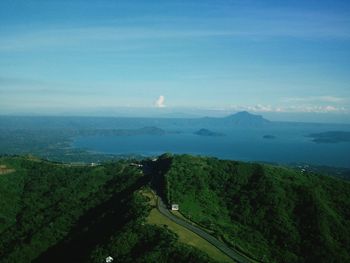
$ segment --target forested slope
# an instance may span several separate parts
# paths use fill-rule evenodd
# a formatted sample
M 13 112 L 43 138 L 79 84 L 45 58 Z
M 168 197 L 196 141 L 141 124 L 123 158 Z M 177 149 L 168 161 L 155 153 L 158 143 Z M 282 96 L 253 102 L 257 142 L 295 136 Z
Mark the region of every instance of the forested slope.
M 165 175 L 165 193 L 168 203 L 178 203 L 183 214 L 206 228 L 214 231 L 216 236 L 222 238 L 232 246 L 242 250 L 257 259 L 266 262 L 350 262 L 350 186 L 348 182 L 314 174 L 306 174 L 285 168 L 259 164 L 254 164 L 231 161 L 224 161 L 213 158 L 203 158 L 184 155 L 171 157 L 165 156 L 158 161 L 162 163 L 171 163 L 169 169 Z
M 94 167 L 82 166 L 76 167 L 20 157 L 2 157 L 0 163 L 4 171 L 8 168 L 8 172 L 0 173 L 0 262 L 16 263 L 31 262 L 103 262 L 107 256 L 112 256 L 115 262 L 213 262 L 207 255 L 193 248 L 178 243 L 176 235 L 166 229 L 145 224 L 145 218 L 149 211 L 148 203 L 138 191 L 148 183 L 148 177 L 143 175 L 140 170 L 132 166 L 126 161 L 108 163 Z
M 112 162 L 93 167 L 64 165 L 26 157 L 1 157 L 0 162 L 0 262 L 100 262 L 110 255 L 118 262 L 212 262 L 205 253 L 179 243 L 176 235 L 167 229 L 145 224 L 145 220 L 150 208 L 147 201 L 138 191 L 150 183 L 150 177 L 141 173 L 139 168 L 131 166 L 129 161 Z M 186 155 L 178 156 L 164 155 L 156 162 L 149 162 L 158 170 L 159 182 L 164 186 L 161 192 L 170 203 L 178 203 L 183 214 L 204 227 L 232 246 L 263 262 L 348 262 L 350 245 L 350 184 L 346 181 L 309 173 L 303 173 L 281 167 L 196 157 Z

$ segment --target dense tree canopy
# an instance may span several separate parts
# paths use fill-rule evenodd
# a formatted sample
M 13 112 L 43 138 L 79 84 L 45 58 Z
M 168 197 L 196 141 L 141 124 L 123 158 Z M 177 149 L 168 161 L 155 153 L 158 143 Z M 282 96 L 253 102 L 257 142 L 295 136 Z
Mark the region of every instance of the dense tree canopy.
M 118 262 L 213 262 L 207 255 L 193 248 L 182 245 L 177 241 L 177 236 L 166 229 L 144 224 L 145 218 L 149 211 L 148 203 L 138 190 L 148 183 L 148 177 L 141 174 L 139 170 L 125 161 L 112 162 L 93 167 L 89 166 L 72 166 L 21 157 L 0 158 L 0 163 L 15 170 L 15 172 L 0 175 L 0 262 L 8 263 L 35 262 L 104 262 L 105 258 L 110 255 Z
M 171 163 L 169 170 L 165 175 L 165 182 L 166 196 L 169 203 L 179 203 L 182 214 L 206 228 L 213 230 L 217 236 L 222 238 L 235 247 L 264 262 L 348 262 L 350 258 L 350 184 L 344 181 L 314 174 L 297 172 L 286 168 L 267 165 L 218 160 L 214 158 L 202 158 L 185 155 L 170 157 Z

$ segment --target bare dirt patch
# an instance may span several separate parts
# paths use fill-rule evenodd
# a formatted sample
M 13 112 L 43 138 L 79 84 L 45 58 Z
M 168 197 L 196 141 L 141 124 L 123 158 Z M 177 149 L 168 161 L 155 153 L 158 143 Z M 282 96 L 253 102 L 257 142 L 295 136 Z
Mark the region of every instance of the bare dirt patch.
M 7 167 L 6 165 L 0 165 L 0 175 L 8 174 L 11 173 L 15 172 L 15 170 Z

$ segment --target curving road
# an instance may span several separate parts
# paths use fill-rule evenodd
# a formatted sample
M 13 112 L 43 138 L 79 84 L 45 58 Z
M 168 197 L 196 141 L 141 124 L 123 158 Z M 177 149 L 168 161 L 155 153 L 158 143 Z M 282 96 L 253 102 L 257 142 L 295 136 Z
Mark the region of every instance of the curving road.
M 242 263 L 251 263 L 252 261 L 242 256 L 242 255 L 230 248 L 225 244 L 209 234 L 200 228 L 193 225 L 175 216 L 169 211 L 164 203 L 161 199 L 162 198 L 158 197 L 158 202 L 157 207 L 160 213 L 176 223 L 177 224 L 182 226 L 193 232 L 206 240 L 224 253 L 232 259 L 237 262 Z

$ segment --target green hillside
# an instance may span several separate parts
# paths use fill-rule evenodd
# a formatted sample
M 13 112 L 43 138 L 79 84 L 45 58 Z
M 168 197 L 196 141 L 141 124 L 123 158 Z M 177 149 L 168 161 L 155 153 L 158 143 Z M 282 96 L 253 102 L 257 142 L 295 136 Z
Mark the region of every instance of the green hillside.
M 115 262 L 213 262 L 206 254 L 189 246 L 185 246 L 177 241 L 177 236 L 165 228 L 144 224 L 150 209 L 147 201 L 138 190 L 148 184 L 149 178 L 125 161 L 104 164 L 100 166 L 91 167 L 87 166 L 72 166 L 19 157 L 2 157 L 0 163 L 0 263 L 41 262 L 103 262 L 107 256 L 112 256 Z
M 224 161 L 211 158 L 202 158 L 185 155 L 160 158 L 159 164 L 165 172 L 165 195 L 169 204 L 178 202 L 182 214 L 193 221 L 214 232 L 217 237 L 221 238 L 234 247 L 246 253 L 257 260 L 267 262 L 350 262 L 350 184 L 344 181 L 314 174 L 303 174 L 290 169 L 259 164 L 254 164 L 231 161 Z M 164 168 L 165 163 L 171 163 L 167 172 Z
M 159 195 L 163 195 L 170 203 L 178 203 L 182 214 L 236 249 L 261 262 L 349 262 L 350 234 L 350 182 L 326 176 L 300 172 L 282 167 L 196 157 L 185 155 L 180 156 L 162 155 L 157 162 L 144 161 L 146 175 L 128 161 L 111 162 L 96 166 L 75 166 L 49 162 L 27 157 L 0 157 L 0 263 L 25 262 L 103 262 L 107 256 L 112 256 L 116 262 L 214 262 L 206 253 L 178 241 L 178 237 L 166 227 L 146 224 L 151 207 L 147 198 L 140 192 L 151 184 Z

